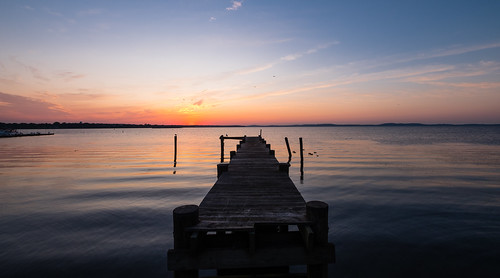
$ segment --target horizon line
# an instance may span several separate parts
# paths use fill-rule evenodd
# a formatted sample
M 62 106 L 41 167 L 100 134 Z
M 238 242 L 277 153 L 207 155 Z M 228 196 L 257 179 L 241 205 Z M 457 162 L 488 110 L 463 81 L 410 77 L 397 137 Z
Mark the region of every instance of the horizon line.
M 199 128 L 208 127 L 317 127 L 340 126 L 338 127 L 347 126 L 498 126 L 500 123 L 461 123 L 457 124 L 447 123 L 436 123 L 432 124 L 426 123 L 415 123 L 411 122 L 407 123 L 397 123 L 391 122 L 376 124 L 342 124 L 326 123 L 304 124 L 250 124 L 246 125 L 236 124 L 212 124 L 196 125 L 174 124 L 147 124 L 149 123 L 142 124 L 120 123 L 90 123 L 76 122 L 68 123 L 64 122 L 44 123 L 8 123 L 0 122 L 0 128 L 7 128 L 5 127 L 18 128 L 29 127 L 46 129 L 50 127 L 55 128 L 114 128 L 178 128 L 201 127 Z

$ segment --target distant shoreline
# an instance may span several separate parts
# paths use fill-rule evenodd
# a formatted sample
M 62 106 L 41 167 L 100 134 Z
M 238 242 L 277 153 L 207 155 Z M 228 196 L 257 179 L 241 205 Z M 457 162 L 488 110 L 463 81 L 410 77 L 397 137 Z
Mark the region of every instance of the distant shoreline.
M 371 126 L 376 127 L 409 126 L 413 127 L 420 126 L 500 126 L 500 124 L 433 124 L 411 123 L 393 123 L 371 124 L 299 124 L 277 125 L 168 125 L 146 124 L 117 124 L 95 123 L 57 123 L 0 123 L 0 129 L 88 129 L 111 128 L 204 128 L 225 127 L 223 128 L 232 127 L 356 127 Z

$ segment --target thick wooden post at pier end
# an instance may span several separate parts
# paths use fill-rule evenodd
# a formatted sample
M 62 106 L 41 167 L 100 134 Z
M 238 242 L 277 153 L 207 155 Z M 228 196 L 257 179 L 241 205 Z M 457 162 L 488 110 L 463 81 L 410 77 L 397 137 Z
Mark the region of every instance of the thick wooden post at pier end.
M 335 249 L 333 244 L 328 242 L 328 204 L 320 201 L 311 201 L 306 203 L 289 176 L 289 163 L 279 163 L 270 145 L 261 137 L 221 137 L 221 162 L 224 158 L 224 139 L 240 139 L 235 151 L 230 151 L 230 162 L 217 164 L 217 180 L 200 204 L 177 207 L 174 211 L 174 248 L 168 251 L 168 269 L 174 271 L 175 277 L 198 277 L 198 269 L 215 269 L 219 275 L 235 275 L 239 277 L 246 277 L 258 275 L 287 275 L 291 265 L 300 265 L 307 266 L 307 277 L 327 278 L 328 264 L 335 261 Z
M 185 230 L 199 223 L 199 207 L 196 205 L 185 205 L 175 208 L 173 212 L 174 232 L 174 248 L 181 250 L 190 248 L 190 234 Z M 198 269 L 186 269 L 184 270 L 176 270 L 174 274 L 176 278 L 194 278 L 198 277 Z
M 320 201 L 311 201 L 306 203 L 306 211 L 307 217 L 312 223 L 311 227 L 315 235 L 314 240 L 314 245 L 319 246 L 328 244 L 328 204 Z M 309 277 L 321 277 L 328 278 L 328 264 L 307 264 L 308 274 Z

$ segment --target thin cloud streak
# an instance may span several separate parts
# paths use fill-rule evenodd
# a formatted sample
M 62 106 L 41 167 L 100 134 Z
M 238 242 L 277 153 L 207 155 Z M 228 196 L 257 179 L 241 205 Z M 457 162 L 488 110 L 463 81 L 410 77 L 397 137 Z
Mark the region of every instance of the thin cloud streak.
M 63 71 L 65 72 L 61 72 L 57 73 L 57 76 L 67 82 L 78 79 L 84 78 L 86 76 L 83 74 L 77 74 L 70 71 Z
M 18 60 L 17 57 L 13 56 L 10 56 L 10 60 L 13 64 L 18 66 L 28 72 L 29 72 L 32 77 L 39 80 L 46 81 L 50 81 L 50 79 L 46 77 L 44 73 L 38 68 L 31 65 L 28 65 Z
M 251 74 L 267 70 L 281 63 L 294 61 L 306 55 L 309 55 L 315 53 L 320 50 L 323 49 L 327 48 L 333 45 L 338 44 L 338 42 L 330 42 L 332 43 L 322 44 L 316 47 L 300 53 L 291 54 L 284 56 L 273 62 L 267 63 L 267 64 L 248 69 L 241 70 L 236 72 L 237 75 L 242 75 Z
M 315 90 L 332 88 L 337 87 L 386 80 L 398 80 L 404 82 L 415 82 L 415 80 L 409 79 L 430 74 L 437 74 L 441 75 L 446 72 L 455 69 L 455 67 L 448 65 L 438 65 L 434 66 L 425 66 L 418 68 L 406 68 L 382 71 L 373 73 L 359 74 L 354 74 L 337 78 L 326 83 L 313 84 L 306 86 L 288 89 L 274 91 L 235 98 L 230 101 L 250 100 L 271 97 L 295 94 L 305 92 L 310 92 Z M 495 83 L 475 83 L 477 84 L 476 88 L 488 88 L 495 87 Z M 472 83 L 464 83 L 461 87 L 467 86 L 472 87 Z M 454 75 L 459 76 L 468 75 L 468 73 L 460 75 Z
M 482 44 L 466 46 L 452 46 L 448 48 L 444 48 L 432 50 L 425 53 L 415 53 L 401 54 L 389 56 L 384 57 L 380 59 L 368 60 L 364 60 L 350 63 L 346 66 L 361 66 L 367 69 L 400 64 L 407 63 L 424 60 L 458 55 L 467 54 L 472 52 L 490 49 L 499 48 L 500 46 L 500 42 L 493 42 L 495 43 Z

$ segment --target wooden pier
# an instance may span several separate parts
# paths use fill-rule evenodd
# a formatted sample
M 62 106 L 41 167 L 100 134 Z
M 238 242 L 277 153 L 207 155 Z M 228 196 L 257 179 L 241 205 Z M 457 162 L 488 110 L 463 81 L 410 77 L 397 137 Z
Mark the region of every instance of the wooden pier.
M 328 242 L 328 204 L 318 201 L 306 202 L 288 175 L 289 163 L 279 163 L 275 157 L 274 152 L 262 137 L 221 137 L 221 163 L 224 159 L 224 139 L 241 139 L 235 151 L 230 151 L 230 162 L 217 164 L 217 181 L 199 205 L 184 205 L 173 210 L 174 232 L 174 249 L 168 250 L 168 269 L 174 271 L 175 277 L 198 277 L 198 269 L 216 269 L 219 276 L 231 275 L 256 277 L 268 275 L 275 277 L 287 277 L 290 265 L 307 265 L 307 277 L 328 277 L 327 265 L 335 260 L 334 244 Z

